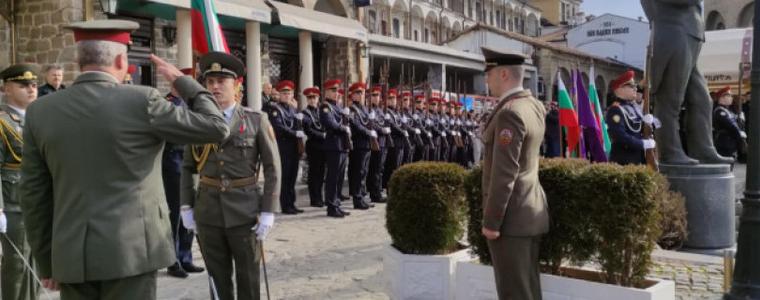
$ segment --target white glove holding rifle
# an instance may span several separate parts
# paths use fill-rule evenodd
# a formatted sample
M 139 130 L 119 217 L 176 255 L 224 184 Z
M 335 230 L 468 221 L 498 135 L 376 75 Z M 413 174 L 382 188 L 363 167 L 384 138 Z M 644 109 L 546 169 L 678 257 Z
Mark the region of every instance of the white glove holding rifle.
M 262 241 L 266 238 L 268 234 L 271 230 L 274 224 L 274 214 L 269 212 L 262 212 L 260 216 L 257 224 L 252 229 L 257 236 L 257 240 Z

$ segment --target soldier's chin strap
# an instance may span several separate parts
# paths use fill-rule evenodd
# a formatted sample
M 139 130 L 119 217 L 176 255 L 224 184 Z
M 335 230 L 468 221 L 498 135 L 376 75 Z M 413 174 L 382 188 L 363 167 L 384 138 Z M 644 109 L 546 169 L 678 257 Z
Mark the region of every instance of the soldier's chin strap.
M 29 262 L 18 248 L 13 242 L 7 235 L 5 232 L 0 234 L 4 237 L 14 250 L 16 254 L 20 257 L 24 265 L 29 271 L 33 278 L 40 286 L 47 300 L 53 300 L 51 295 L 49 293 L 45 287 L 44 289 L 42 282 Z

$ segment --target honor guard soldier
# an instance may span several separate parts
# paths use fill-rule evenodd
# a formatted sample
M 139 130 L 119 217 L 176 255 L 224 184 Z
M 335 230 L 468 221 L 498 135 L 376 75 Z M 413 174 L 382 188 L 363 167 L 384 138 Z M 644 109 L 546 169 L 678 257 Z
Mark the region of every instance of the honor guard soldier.
M 428 129 L 432 134 L 432 145 L 429 150 L 429 155 L 428 159 L 431 161 L 440 161 L 445 147 L 443 140 L 446 138 L 446 133 L 442 131 L 441 120 L 439 113 L 439 108 L 442 102 L 440 98 L 432 97 L 428 101 L 428 108 L 427 117 L 425 123 Z
M 386 201 L 383 195 L 383 175 L 388 149 L 394 147 L 394 144 L 391 136 L 390 119 L 390 115 L 386 114 L 382 106 L 382 87 L 376 86 L 371 89 L 370 98 L 369 118 L 371 126 L 377 133 L 378 149 L 371 151 L 366 186 L 372 203 L 385 203 Z
M 276 86 L 276 90 L 280 93 L 279 102 L 272 105 L 272 109 L 269 114 L 277 141 L 282 167 L 280 203 L 283 214 L 297 214 L 304 211 L 295 206 L 296 197 L 295 190 L 295 186 L 300 158 L 298 151 L 298 139 L 305 139 L 305 133 L 297 127 L 297 118 L 295 110 L 290 103 L 293 98 L 295 85 L 292 81 L 286 80 L 282 80 Z
M 326 163 L 326 171 L 324 189 L 324 201 L 327 207 L 327 213 L 328 217 L 341 218 L 351 214 L 342 210 L 339 197 L 341 192 L 342 182 L 344 179 L 346 160 L 346 152 L 351 146 L 351 132 L 347 115 L 342 110 L 339 106 L 339 88 L 342 82 L 336 79 L 328 80 L 324 83 L 325 93 L 324 100 L 320 107 L 320 112 L 319 117 L 321 122 L 325 129 L 325 138 L 322 144 Z
M 724 87 L 716 92 L 717 102 L 713 112 L 713 118 L 715 141 L 715 146 L 719 154 L 726 157 L 735 157 L 738 151 L 747 138 L 746 134 L 739 125 L 739 116 L 730 109 L 733 103 L 733 96 L 729 87 Z
M 605 117 L 608 127 L 608 132 L 612 141 L 612 145 L 610 155 L 610 161 L 623 165 L 628 164 L 645 164 L 645 150 L 656 147 L 654 139 L 647 139 L 643 138 L 643 131 L 644 123 L 653 124 L 655 118 L 651 115 L 642 116 L 634 105 L 634 101 L 637 96 L 637 90 L 633 71 L 627 71 L 614 80 L 611 85 L 615 99 L 615 103 L 609 107 Z
M 365 182 L 367 177 L 369 161 L 373 143 L 377 143 L 378 133 L 371 128 L 370 114 L 365 105 L 365 94 L 366 86 L 363 82 L 358 82 L 351 85 L 349 89 L 349 95 L 351 99 L 350 111 L 351 115 L 351 128 L 353 145 L 353 149 L 349 154 L 348 174 L 349 182 L 349 193 L 352 198 L 355 209 L 366 210 L 372 206 L 364 200 Z
M 307 182 L 310 199 L 310 205 L 313 207 L 324 207 L 324 203 L 322 190 L 325 181 L 326 153 L 323 145 L 327 136 L 326 129 L 322 124 L 320 117 L 319 103 L 320 91 L 318 87 L 312 87 L 304 90 L 303 93 L 307 100 L 307 107 L 301 112 L 304 116 L 304 130 L 309 139 L 306 142 L 306 152 L 308 164 L 308 175 Z
M 128 85 L 120 83 L 127 73 L 130 33 L 139 27 L 139 23 L 123 20 L 95 20 L 70 24 L 67 28 L 74 30 L 77 52 L 77 62 L 82 72 L 70 87 L 39 99 L 27 108 L 23 135 L 24 145 L 21 183 L 18 190 L 29 240 L 38 267 L 37 272 L 45 288 L 61 289 L 61 299 L 156 299 L 157 270 L 168 267 L 176 261 L 161 174 L 160 158 L 166 141 L 178 144 L 208 143 L 221 141 L 229 135 L 229 129 L 212 95 L 192 78 L 184 75 L 175 67 L 155 56 L 150 57 L 156 69 L 187 103 L 186 107 L 174 106 L 152 87 Z
M 259 273 L 261 253 L 261 243 L 273 226 L 278 194 L 280 190 L 280 159 L 274 132 L 266 115 L 240 105 L 235 98 L 240 78 L 246 74 L 243 63 L 232 55 L 220 52 L 211 52 L 200 58 L 199 64 L 202 80 L 208 90 L 213 93 L 231 129 L 230 136 L 219 143 L 189 146 L 185 151 L 182 178 L 182 216 L 184 225 L 191 230 L 197 230 L 200 249 L 213 284 L 210 288 L 213 299 L 259 299 Z M 258 182 L 259 166 L 263 166 L 264 181 L 263 192 Z M 193 174 L 199 175 L 199 185 L 194 186 Z M 233 268 L 236 280 L 233 285 Z
M 412 117 L 414 113 L 411 103 L 412 94 L 408 91 L 401 92 L 401 102 L 398 111 L 401 116 L 403 128 L 408 134 L 410 143 L 405 145 L 403 159 L 399 166 L 413 161 L 417 141 L 421 142 L 419 129 L 415 129 L 414 126 Z
M 421 131 L 419 135 L 422 143 L 416 145 L 413 160 L 414 162 L 431 160 L 430 155 L 431 149 L 435 149 L 432 134 L 428 125 L 433 123 L 428 118 L 428 114 L 424 95 L 417 95 L 414 97 L 415 101 L 415 105 L 412 117 L 413 127 Z
M 189 273 L 196 273 L 203 272 L 204 268 L 194 265 L 192 255 L 192 245 L 195 234 L 181 225 L 180 208 L 181 203 L 180 192 L 181 172 L 185 145 L 166 142 L 162 156 L 162 176 L 167 203 L 169 210 L 169 215 L 175 249 L 177 260 L 174 265 L 170 266 L 167 270 L 168 275 L 179 278 L 187 278 Z M 166 100 L 177 106 L 186 107 L 185 102 L 180 96 L 179 92 L 172 88 L 170 93 L 166 95 Z M 183 74 L 192 76 L 192 68 L 185 68 L 180 70 Z
M 391 135 L 390 137 L 393 141 L 393 147 L 388 149 L 388 153 L 386 159 L 386 163 L 383 172 L 382 187 L 387 190 L 387 184 L 392 174 L 399 166 L 403 164 L 406 151 L 411 147 L 409 139 L 409 134 L 406 128 L 406 124 L 407 120 L 400 111 L 397 105 L 397 89 L 389 89 L 386 99 L 386 115 L 388 115 L 387 125 L 391 130 Z
M 37 99 L 37 83 L 36 66 L 31 64 L 16 64 L 0 72 L 0 79 L 3 83 L 0 89 L 5 95 L 5 103 L 0 106 L 0 129 L 3 144 L 0 148 L 0 178 L 2 178 L 2 195 L 0 202 L 0 240 L 3 255 L 0 264 L 0 289 L 2 293 L 2 299 L 21 300 L 27 300 L 38 299 L 40 285 L 33 278 L 35 270 L 28 269 L 24 261 L 28 262 L 30 267 L 35 265 L 32 257 L 22 216 L 22 212 L 17 191 L 21 168 L 23 141 L 21 136 L 27 107 Z
M 540 147 L 543 141 L 545 112 L 543 104 L 522 88 L 525 57 L 519 54 L 501 53 L 481 48 L 485 58 L 487 85 L 492 95 L 502 95 L 486 123 L 482 134 L 486 153 L 483 165 L 483 223 L 482 233 L 487 239 L 488 247 L 492 256 L 497 292 L 500 299 L 541 299 L 538 256 L 540 239 L 549 230 L 549 219 L 546 198 L 538 177 Z

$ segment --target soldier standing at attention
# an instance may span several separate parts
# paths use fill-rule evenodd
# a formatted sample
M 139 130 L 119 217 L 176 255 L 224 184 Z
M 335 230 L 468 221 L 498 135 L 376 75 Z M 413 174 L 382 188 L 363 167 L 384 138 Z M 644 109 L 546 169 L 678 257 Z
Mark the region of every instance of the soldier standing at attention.
M 389 148 L 382 176 L 382 187 L 386 189 L 391 176 L 396 169 L 403 164 L 406 151 L 408 151 L 409 145 L 409 134 L 405 126 L 405 120 L 403 115 L 397 107 L 397 89 L 389 89 L 386 101 L 386 113 L 389 117 L 387 121 L 388 126 L 391 130 L 391 137 L 394 147 Z M 381 199 L 384 201 L 387 199 Z
M 323 146 L 327 134 L 323 125 L 320 119 L 319 102 L 320 91 L 318 87 L 312 87 L 304 90 L 303 93 L 307 100 L 307 107 L 303 110 L 304 120 L 304 129 L 308 138 L 306 142 L 306 152 L 308 164 L 308 179 L 307 183 L 310 199 L 310 203 L 312 207 L 324 207 L 324 203 L 322 191 L 325 181 L 326 154 Z
M 612 141 L 612 145 L 610 155 L 610 161 L 623 165 L 628 164 L 645 164 L 645 150 L 650 149 L 655 147 L 655 139 L 643 139 L 643 127 L 644 123 L 652 124 L 655 118 L 651 115 L 642 116 L 635 106 L 634 101 L 637 96 L 637 91 L 633 71 L 627 71 L 614 80 L 611 84 L 615 99 L 615 103 L 609 107 L 605 118 L 608 126 L 608 132 Z
M 300 158 L 298 152 L 297 139 L 301 139 L 305 138 L 305 132 L 296 129 L 296 113 L 291 104 L 295 85 L 292 81 L 284 80 L 277 84 L 276 89 L 280 94 L 279 103 L 273 104 L 272 109 L 269 113 L 276 136 L 282 167 L 280 202 L 282 213 L 291 215 L 304 212 L 295 206 L 296 197 L 295 190 L 295 186 Z
M 399 164 L 399 166 L 407 163 L 412 163 L 417 143 L 422 141 L 419 135 L 422 132 L 414 127 L 413 116 L 414 113 L 411 104 L 411 92 L 407 91 L 402 92 L 401 103 L 397 110 L 399 112 L 401 119 L 403 128 L 408 134 L 410 143 L 404 144 L 404 152 L 403 159 Z
M 229 137 L 218 143 L 188 146 L 185 151 L 182 176 L 182 216 L 184 226 L 190 230 L 197 230 L 201 252 L 220 300 L 237 299 L 243 300 L 259 299 L 259 265 L 261 254 L 261 243 L 273 226 L 280 181 L 280 160 L 273 130 L 266 115 L 240 105 L 235 98 L 239 83 L 236 79 L 246 75 L 243 63 L 232 55 L 220 52 L 210 52 L 199 60 L 202 80 L 215 97 L 223 112 L 224 119 L 231 129 Z M 259 166 L 263 166 L 265 179 L 263 192 L 258 183 Z M 194 185 L 193 174 L 199 174 L 199 185 Z M 235 275 L 236 298 L 233 286 L 233 268 Z
M 180 210 L 180 188 L 182 164 L 184 153 L 184 145 L 167 142 L 162 155 L 162 177 L 164 185 L 164 189 L 169 209 L 169 214 L 173 240 L 177 259 L 175 263 L 167 269 L 168 275 L 179 278 L 187 278 L 189 273 L 196 273 L 203 272 L 204 268 L 194 265 L 192 255 L 192 245 L 194 237 L 194 233 L 181 225 Z M 180 96 L 179 92 L 172 88 L 170 93 L 166 96 L 166 100 L 177 106 L 186 106 L 184 101 Z M 192 75 L 192 68 L 186 68 L 179 71 L 186 75 Z
M 350 108 L 351 112 L 351 128 L 353 145 L 353 149 L 349 155 L 348 175 L 349 179 L 349 192 L 352 198 L 355 209 L 365 210 L 371 207 L 364 199 L 364 184 L 367 177 L 371 146 L 371 139 L 378 137 L 377 132 L 370 128 L 370 116 L 369 112 L 365 106 L 365 83 L 358 82 L 351 85 L 349 91 L 352 101 Z
M 326 136 L 322 145 L 322 149 L 324 153 L 326 165 L 326 173 L 324 189 L 324 200 L 327 207 L 327 213 L 328 217 L 341 218 L 351 214 L 342 210 L 339 197 L 345 172 L 346 150 L 349 144 L 351 132 L 347 122 L 347 117 L 341 111 L 338 100 L 339 95 L 338 91 L 341 81 L 334 78 L 334 80 L 328 80 L 324 83 L 325 93 L 324 101 L 320 106 L 319 118 L 325 129 Z
M 509 299 L 530 300 L 541 299 L 538 258 L 540 237 L 548 231 L 549 219 L 546 199 L 538 177 L 540 151 L 545 129 L 544 121 L 545 107 L 528 92 L 522 89 L 525 57 L 519 54 L 502 53 L 482 48 L 486 63 L 487 84 L 492 95 L 500 95 L 500 101 L 487 120 L 482 134 L 486 151 L 483 166 L 482 188 L 483 194 L 483 224 L 482 233 L 486 237 L 492 258 L 498 295 L 501 300 Z
M 97 20 L 71 24 L 77 44 L 77 59 L 82 72 L 71 87 L 39 99 L 28 107 L 23 135 L 24 145 L 21 183 L 18 191 L 29 241 L 44 288 L 61 289 L 61 299 L 108 299 L 115 294 L 120 299 L 156 299 L 157 271 L 176 262 L 161 175 L 160 157 L 166 141 L 181 144 L 216 142 L 228 137 L 229 129 L 212 95 L 189 76 L 185 76 L 175 67 L 154 56 L 150 56 L 157 70 L 179 93 L 187 103 L 187 108 L 176 106 L 167 101 L 155 88 L 120 84 L 128 69 L 127 46 L 130 42 L 130 33 L 139 27 L 138 23 L 124 20 Z
M 413 128 L 420 130 L 419 136 L 422 143 L 416 145 L 412 162 L 425 161 L 431 160 L 430 157 L 431 150 L 434 146 L 432 135 L 428 125 L 433 123 L 428 121 L 428 114 L 425 105 L 426 103 L 423 95 L 415 95 L 415 107 L 412 116 L 412 120 Z
M 385 167 L 385 163 L 389 149 L 394 145 L 390 135 L 391 131 L 389 125 L 390 115 L 386 114 L 381 104 L 382 98 L 381 99 L 382 88 L 378 86 L 372 88 L 370 99 L 370 122 L 373 123 L 373 127 L 378 133 L 379 151 L 371 151 L 366 186 L 372 203 L 386 203 L 385 199 L 382 194 L 383 187 L 382 184 L 383 174 Z
M 715 146 L 719 154 L 726 157 L 735 157 L 741 145 L 747 137 L 746 133 L 739 127 L 739 116 L 730 109 L 733 103 L 733 96 L 729 87 L 725 87 L 716 92 L 717 102 L 713 111 L 715 140 Z
M 1 89 L 5 96 L 5 104 L 0 105 L 0 131 L 3 143 L 0 149 L 0 176 L 2 180 L 2 196 L 0 200 L 0 242 L 3 254 L 0 263 L 0 289 L 2 293 L 2 299 L 19 300 L 29 300 L 38 299 L 40 285 L 33 279 L 32 271 L 25 266 L 24 259 L 34 266 L 25 228 L 17 190 L 20 177 L 20 165 L 22 161 L 22 154 L 23 142 L 21 135 L 25 124 L 24 120 L 27 107 L 37 98 L 37 77 L 35 73 L 35 66 L 30 64 L 16 64 L 0 72 L 0 79 L 4 82 Z M 14 246 L 22 253 L 15 251 Z

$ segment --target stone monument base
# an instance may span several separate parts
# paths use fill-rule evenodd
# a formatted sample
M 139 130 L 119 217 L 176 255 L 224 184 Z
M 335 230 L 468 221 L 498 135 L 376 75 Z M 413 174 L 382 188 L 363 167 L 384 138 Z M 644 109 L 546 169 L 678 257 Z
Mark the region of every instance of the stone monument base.
M 676 165 L 660 164 L 659 168 L 661 173 L 666 176 L 673 190 L 681 193 L 686 198 L 687 224 L 688 235 L 683 247 L 698 249 L 716 249 L 733 247 L 736 242 L 735 190 L 734 177 L 729 164 Z

